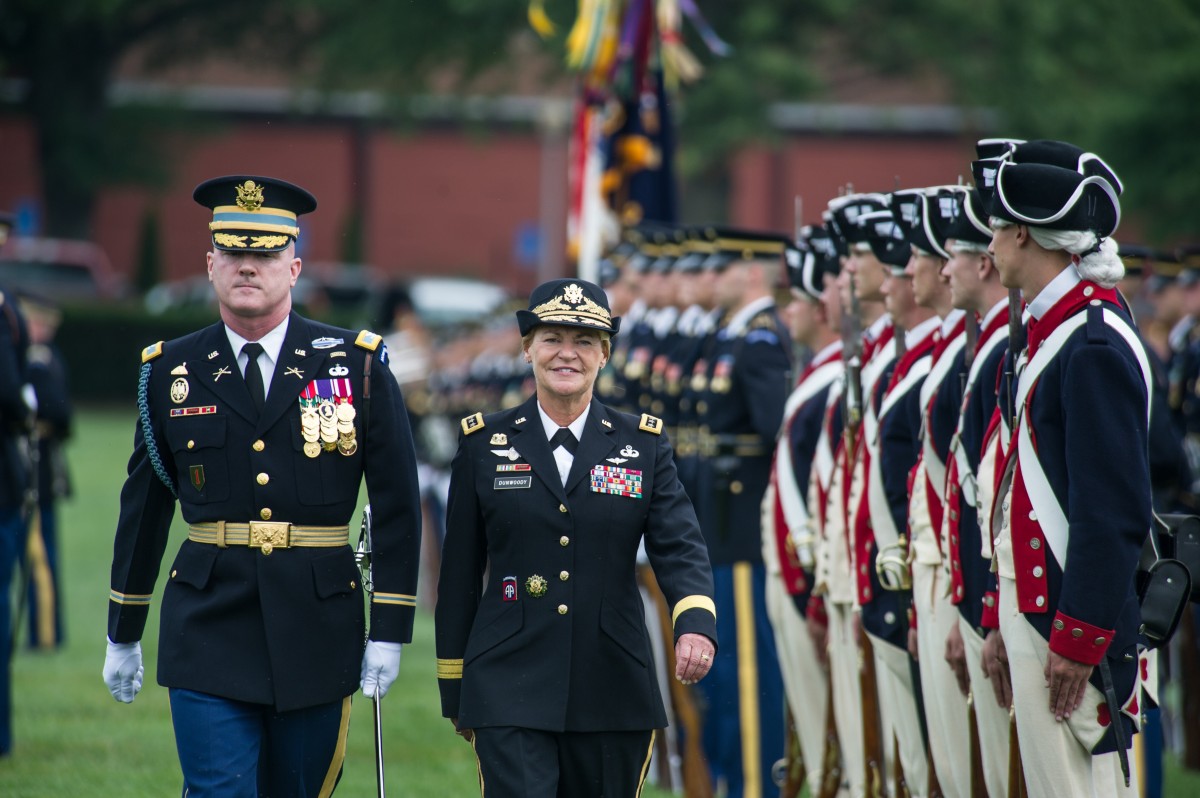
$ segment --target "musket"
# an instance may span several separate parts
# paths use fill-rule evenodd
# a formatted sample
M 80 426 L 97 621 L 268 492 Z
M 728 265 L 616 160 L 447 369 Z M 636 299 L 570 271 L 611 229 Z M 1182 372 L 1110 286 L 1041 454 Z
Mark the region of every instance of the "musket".
M 372 555 L 373 550 L 372 537 L 372 519 L 371 508 L 369 504 L 364 507 L 358 544 L 354 557 L 360 571 L 363 586 L 368 598 L 368 612 L 372 602 L 374 590 Z M 380 698 L 376 695 L 372 700 L 373 706 L 375 757 L 377 792 L 379 798 L 385 798 L 385 772 L 383 755 Z

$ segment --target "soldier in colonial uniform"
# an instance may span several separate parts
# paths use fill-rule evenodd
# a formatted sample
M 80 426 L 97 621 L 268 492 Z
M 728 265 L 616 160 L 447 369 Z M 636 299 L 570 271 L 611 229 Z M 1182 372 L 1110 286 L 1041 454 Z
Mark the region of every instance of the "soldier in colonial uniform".
M 537 392 L 519 407 L 486 416 L 480 412 L 463 419 L 459 448 L 452 469 L 446 538 L 436 614 L 438 673 L 443 713 L 475 747 L 484 794 L 527 798 L 638 794 L 647 770 L 654 734 L 666 720 L 635 574 L 638 545 L 642 541 L 671 611 L 674 629 L 674 677 L 689 685 L 707 675 L 715 653 L 715 606 L 708 558 L 695 514 L 677 478 L 672 452 L 659 417 L 622 414 L 593 399 L 595 376 L 610 354 L 610 337 L 620 329 L 599 286 L 580 280 L 562 279 L 535 288 L 527 310 L 517 311 L 526 359 L 533 365 Z
M 950 662 L 960 680 L 967 674 L 973 699 L 985 785 L 990 795 L 1008 795 L 1009 730 L 1007 708 L 991 698 L 994 689 L 982 667 L 982 649 L 986 632 L 982 623 L 991 559 L 991 537 L 983 534 L 978 511 L 981 482 L 988 478 L 979 474 L 985 436 L 997 405 L 996 389 L 1009 336 L 1007 293 L 987 249 L 992 237 L 982 199 L 976 188 L 954 190 L 958 211 L 947 231 L 946 250 L 952 254 L 942 272 L 947 278 L 954 307 L 965 310 L 970 318 L 979 318 L 979 330 L 964 386 L 964 396 L 947 462 L 943 532 L 950 577 L 950 601 L 957 606 L 961 653 Z
M 787 249 L 788 272 L 792 301 L 786 313 L 793 340 L 814 353 L 785 405 L 784 420 L 773 459 L 771 479 L 762 504 L 763 558 L 767 571 L 766 608 L 774 631 L 786 696 L 811 794 L 817 794 L 823 779 L 823 748 L 825 741 L 825 705 L 828 700 L 827 678 L 822 666 L 824 656 L 808 633 L 806 619 L 813 586 L 814 548 L 808 490 L 831 387 L 842 374 L 839 305 L 831 313 L 825 301 L 827 280 L 836 274 L 837 260 L 813 250 L 809 244 L 813 230 L 804 230 L 799 247 Z
M 192 196 L 212 212 L 208 274 L 220 302 L 221 322 L 179 339 L 145 348 L 138 390 L 139 414 L 114 546 L 104 680 L 117 701 L 131 702 L 141 687 L 143 674 L 140 643 L 177 501 L 189 531 L 173 562 L 163 596 L 157 680 L 168 688 L 186 794 L 195 796 L 329 795 L 341 774 L 351 694 L 361 685 L 366 696 L 381 699 L 398 673 L 401 645 L 410 639 L 414 617 L 421 522 L 414 451 L 407 415 L 378 334 L 331 328 L 291 313 L 291 290 L 302 267 L 294 252 L 300 215 L 315 210 L 316 200 L 302 188 L 268 177 L 232 176 L 202 182 Z M 364 591 L 347 534 L 364 474 L 375 518 L 370 638 L 364 646 Z
M 1038 163 L 1003 161 L 997 167 L 989 208 L 994 235 L 991 250 L 1004 285 L 1022 289 L 1030 316 L 1029 341 L 1017 386 L 1018 423 L 993 512 L 998 536 L 994 556 L 999 576 L 999 622 L 1011 669 L 1014 705 L 1025 773 L 1031 794 L 1133 794 L 1125 753 L 1139 716 L 1138 607 L 1132 579 L 1151 519 L 1147 437 L 1151 373 L 1132 323 L 1114 288 L 1123 271 L 1112 236 L 1119 221 L 1118 181 L 1100 159 L 1090 155 L 1078 170 Z

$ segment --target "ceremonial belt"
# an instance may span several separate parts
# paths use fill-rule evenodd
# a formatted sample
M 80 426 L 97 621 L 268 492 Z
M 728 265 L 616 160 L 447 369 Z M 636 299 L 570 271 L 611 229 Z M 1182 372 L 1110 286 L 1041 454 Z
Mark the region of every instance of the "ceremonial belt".
M 243 545 L 261 549 L 264 554 L 270 554 L 275 548 L 306 547 L 335 547 L 348 545 L 348 526 L 303 526 L 282 522 L 253 521 L 248 523 L 218 521 L 189 525 L 188 539 L 198 543 L 216 545 L 222 549 L 232 545 Z
M 774 441 L 769 441 L 759 434 L 712 434 L 702 429 L 696 433 L 696 445 L 701 456 L 710 457 L 726 455 L 733 455 L 741 457 L 768 457 L 772 452 Z

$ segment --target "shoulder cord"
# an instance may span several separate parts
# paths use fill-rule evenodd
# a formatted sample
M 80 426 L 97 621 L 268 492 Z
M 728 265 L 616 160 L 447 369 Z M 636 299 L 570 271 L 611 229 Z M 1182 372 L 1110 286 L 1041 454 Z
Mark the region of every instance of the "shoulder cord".
M 154 434 L 150 418 L 148 392 L 148 384 L 152 365 L 150 361 L 141 365 L 138 387 L 138 405 L 139 415 L 144 441 L 153 470 L 174 498 L 178 498 L 177 492 L 167 473 L 160 454 Z

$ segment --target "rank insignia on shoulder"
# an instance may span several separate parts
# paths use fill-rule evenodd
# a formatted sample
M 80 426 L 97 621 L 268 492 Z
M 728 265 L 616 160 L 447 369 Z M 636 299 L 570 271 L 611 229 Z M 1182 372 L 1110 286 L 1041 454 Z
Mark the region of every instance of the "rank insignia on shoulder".
M 639 426 L 639 430 L 650 432 L 659 436 L 662 431 L 662 422 L 660 418 L 647 414 L 642 414 Z
M 340 338 L 322 337 L 312 341 L 311 346 L 316 349 L 329 349 L 341 344 L 344 344 L 344 339 Z
M 464 434 L 469 435 L 485 427 L 482 412 L 478 412 L 470 416 L 463 418 L 460 423 Z
M 172 369 L 170 373 L 174 376 L 178 376 L 180 375 L 184 376 L 188 375 L 188 371 L 186 366 L 186 362 L 184 362 Z
M 355 345 L 370 351 L 375 351 L 379 346 L 382 340 L 381 336 L 368 330 L 362 330 L 359 334 L 355 341 Z
M 506 433 L 495 433 L 490 440 L 490 445 L 503 446 L 507 445 L 508 442 Z
M 150 346 L 146 347 L 142 350 L 142 363 L 146 363 L 160 356 L 163 352 L 164 341 L 160 341 Z

